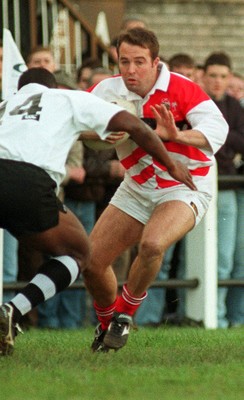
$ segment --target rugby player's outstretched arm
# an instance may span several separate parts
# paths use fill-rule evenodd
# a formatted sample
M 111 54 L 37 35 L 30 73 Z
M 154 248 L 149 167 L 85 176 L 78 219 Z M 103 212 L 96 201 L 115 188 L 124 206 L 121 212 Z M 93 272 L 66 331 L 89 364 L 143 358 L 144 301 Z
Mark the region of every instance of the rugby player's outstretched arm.
M 164 145 L 161 140 L 156 133 L 141 120 L 130 113 L 126 111 L 121 111 L 112 117 L 108 125 L 107 129 L 114 132 L 117 131 L 124 131 L 129 133 L 131 138 L 144 150 L 167 168 L 168 172 L 174 179 L 183 183 L 187 185 L 191 190 L 196 190 L 196 187 L 193 182 L 192 177 L 186 165 L 178 161 L 173 160 L 168 153 Z

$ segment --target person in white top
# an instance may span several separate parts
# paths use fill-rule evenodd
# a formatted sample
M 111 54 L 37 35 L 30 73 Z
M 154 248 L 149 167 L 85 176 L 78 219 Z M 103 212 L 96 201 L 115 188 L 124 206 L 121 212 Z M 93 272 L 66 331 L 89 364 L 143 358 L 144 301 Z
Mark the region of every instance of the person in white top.
M 129 133 L 139 145 L 154 156 L 159 162 L 164 163 L 173 177 L 183 182 L 192 189 L 196 189 L 187 167 L 172 160 L 157 135 L 136 117 L 117 105 L 108 103 L 87 92 L 57 89 L 55 77 L 44 68 L 32 68 L 21 74 L 17 94 L 0 104 L 0 227 L 6 229 L 19 240 L 53 257 L 44 263 L 29 284 L 9 302 L 0 307 L 0 355 L 12 354 L 19 321 L 22 316 L 41 303 L 72 284 L 80 273 L 88 267 L 90 260 L 90 248 L 88 238 L 80 222 L 58 199 L 56 193 L 65 173 L 65 163 L 69 151 L 75 141 L 88 135 L 105 139 L 113 132 L 121 131 Z
M 166 66 L 160 62 L 158 41 L 154 33 L 146 29 L 137 27 L 120 34 L 117 46 L 121 75 L 114 76 L 103 81 L 88 91 L 108 101 L 114 101 L 118 98 L 132 101 L 136 107 L 138 116 L 158 133 L 172 158 L 186 163 L 198 190 L 193 191 L 170 176 L 165 167 L 146 152 L 131 138 L 118 147 L 117 153 L 121 162 L 125 169 L 125 178 L 106 209 L 97 222 L 91 234 L 92 254 L 91 264 L 84 274 L 87 287 L 95 300 L 94 304 L 100 324 L 96 328 L 92 351 L 100 351 L 117 350 L 126 344 L 133 315 L 147 294 L 147 290 L 159 271 L 165 251 L 175 242 L 179 240 L 201 220 L 207 210 L 211 199 L 212 185 L 210 169 L 214 162 L 214 154 L 225 142 L 229 127 L 215 104 L 200 87 L 190 80 L 178 74 L 169 72 Z M 117 297 L 117 284 L 115 276 L 110 266 L 115 258 L 127 248 L 139 243 L 138 254 L 131 267 L 128 279 L 123 287 L 122 294 Z M 159 130 L 159 124 L 163 124 L 164 128 Z

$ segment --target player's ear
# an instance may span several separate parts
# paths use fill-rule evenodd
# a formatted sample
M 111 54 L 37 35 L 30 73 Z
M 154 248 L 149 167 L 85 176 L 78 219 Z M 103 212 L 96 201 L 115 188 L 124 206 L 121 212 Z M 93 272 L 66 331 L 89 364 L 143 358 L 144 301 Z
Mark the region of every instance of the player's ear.
M 159 61 L 160 63 L 160 58 L 158 57 L 156 57 L 153 61 L 153 67 L 158 67 Z

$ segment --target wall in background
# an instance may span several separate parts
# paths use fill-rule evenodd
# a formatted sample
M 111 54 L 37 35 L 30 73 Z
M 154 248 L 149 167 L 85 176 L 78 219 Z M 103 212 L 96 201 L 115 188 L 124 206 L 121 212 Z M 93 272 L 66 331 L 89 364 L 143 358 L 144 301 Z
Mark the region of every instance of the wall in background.
M 244 1 L 228 0 L 230 1 L 218 0 L 210 0 L 206 1 L 198 0 L 184 1 L 164 0 L 126 0 L 125 17 L 131 17 L 135 16 L 145 20 L 149 28 L 155 31 L 159 39 L 161 49 L 160 54 L 167 59 L 175 53 L 182 52 L 186 52 L 193 56 L 197 63 L 202 63 L 209 53 L 215 51 L 225 51 L 231 56 L 233 63 L 233 70 L 244 75 Z

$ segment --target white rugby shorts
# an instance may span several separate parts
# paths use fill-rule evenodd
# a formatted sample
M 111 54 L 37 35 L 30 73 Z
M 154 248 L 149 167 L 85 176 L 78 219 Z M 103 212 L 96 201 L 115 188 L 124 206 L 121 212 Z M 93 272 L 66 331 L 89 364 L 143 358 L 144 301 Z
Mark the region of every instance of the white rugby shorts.
M 208 209 L 211 198 L 210 194 L 200 191 L 193 191 L 184 185 L 179 185 L 173 188 L 169 188 L 156 190 L 146 190 L 142 188 L 138 191 L 136 191 L 129 186 L 127 182 L 123 181 L 110 201 L 110 203 L 142 223 L 146 224 L 151 216 L 153 211 L 157 205 L 173 200 L 182 201 L 190 207 L 195 216 L 195 226 L 199 223 Z

